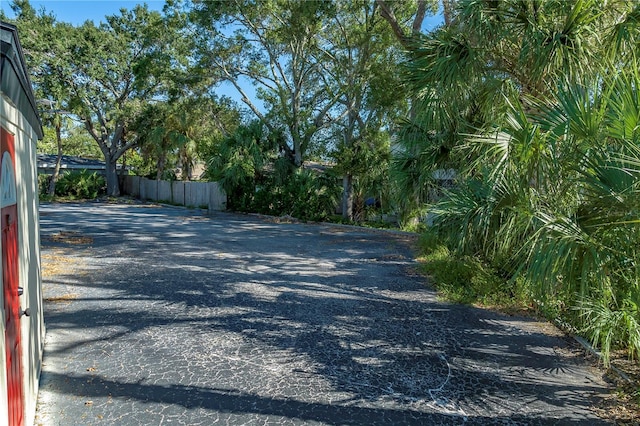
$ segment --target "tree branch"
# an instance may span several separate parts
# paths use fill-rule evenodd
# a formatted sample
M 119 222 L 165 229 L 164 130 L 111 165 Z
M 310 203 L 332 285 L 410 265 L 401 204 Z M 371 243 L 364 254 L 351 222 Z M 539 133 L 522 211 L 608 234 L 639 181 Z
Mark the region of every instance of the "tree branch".
M 443 8 L 444 22 L 447 27 L 453 24 L 455 17 L 455 10 L 458 0 L 442 0 Z
M 249 98 L 246 93 L 238 83 L 231 75 L 225 67 L 220 67 L 226 76 L 226 80 L 230 82 L 236 89 L 242 97 L 242 102 L 246 104 L 258 118 L 271 132 L 275 131 L 274 127 L 268 122 L 264 116 L 257 107 L 253 104 Z
M 376 4 L 380 7 L 380 14 L 390 25 L 394 33 L 403 46 L 407 47 L 408 43 L 408 38 L 404 31 L 401 27 L 395 15 L 385 0 L 376 0 Z
M 113 157 L 113 160 L 116 161 L 128 150 L 133 147 L 138 143 L 139 138 L 136 136 L 134 139 L 126 143 L 116 151 Z
M 269 42 L 260 31 L 258 27 L 249 19 L 242 15 L 243 18 L 241 22 L 256 36 L 258 37 L 260 45 L 265 49 L 267 53 L 269 58 L 270 66 L 275 78 L 276 76 L 274 66 L 278 71 L 280 77 L 289 90 L 291 90 L 290 83 L 288 82 L 286 74 L 282 68 L 277 58 L 270 46 Z
M 412 29 L 413 35 L 418 35 L 421 31 L 422 26 L 426 13 L 426 0 L 418 0 L 418 6 L 414 20 L 412 25 Z

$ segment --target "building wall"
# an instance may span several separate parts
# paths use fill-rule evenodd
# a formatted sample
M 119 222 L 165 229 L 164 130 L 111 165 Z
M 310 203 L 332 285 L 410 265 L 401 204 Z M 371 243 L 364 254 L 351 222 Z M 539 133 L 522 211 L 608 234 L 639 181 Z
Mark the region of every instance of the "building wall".
M 23 388 L 25 410 L 24 425 L 30 425 L 34 422 L 40 371 L 44 347 L 45 330 L 42 305 L 40 265 L 40 250 L 37 178 L 35 156 L 38 137 L 36 132 L 13 104 L 4 97 L 0 97 L 0 122 L 5 129 L 14 134 L 16 162 L 15 167 L 16 171 L 17 205 L 19 221 L 19 281 L 25 292 L 21 297 L 21 307 L 30 309 L 30 316 L 21 316 L 22 362 L 24 375 Z M 3 349 L 0 353 L 0 397 L 6 401 L 6 367 L 5 353 Z M 8 415 L 6 403 L 0 403 L 0 424 L 5 424 Z M 0 334 L 4 346 L 4 312 L 1 312 Z M 0 311 L 3 311 L 2 294 L 0 291 Z

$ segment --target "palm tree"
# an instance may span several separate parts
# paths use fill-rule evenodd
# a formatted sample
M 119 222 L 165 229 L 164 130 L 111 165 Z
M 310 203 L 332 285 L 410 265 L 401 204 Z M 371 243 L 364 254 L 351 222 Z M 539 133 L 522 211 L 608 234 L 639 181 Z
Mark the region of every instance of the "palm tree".
M 238 127 L 234 134 L 227 136 L 219 145 L 208 161 L 207 168 L 207 173 L 210 179 L 219 182 L 222 187 L 228 195 L 231 209 L 247 210 L 252 202 L 255 194 L 257 185 L 261 184 L 264 179 L 267 167 L 275 162 L 277 149 L 273 138 L 266 137 L 263 125 L 257 120 L 248 125 Z
M 563 317 L 601 346 L 606 358 L 614 346 L 628 347 L 631 356 L 640 351 L 640 323 L 638 269 L 640 193 L 640 108 L 638 64 L 635 52 L 638 40 L 640 8 L 620 1 L 602 5 L 594 1 L 543 1 L 529 2 L 512 0 L 499 2 L 460 1 L 454 23 L 416 42 L 406 68 L 408 88 L 421 100 L 418 111 L 399 138 L 409 154 L 429 160 L 418 163 L 417 176 L 444 165 L 456 164 L 460 172 L 460 185 L 432 209 L 437 215 L 435 230 L 460 252 L 482 256 L 512 277 L 524 276 L 529 284 L 528 291 L 541 309 Z
M 398 143 L 404 146 L 403 152 L 413 158 L 427 157 L 436 160 L 429 165 L 431 170 L 452 165 L 465 166 L 470 159 L 464 156 L 452 156 L 453 148 L 466 142 L 467 135 L 482 132 L 502 122 L 509 108 L 509 104 L 517 100 L 531 113 L 534 106 L 524 101 L 531 96 L 541 99 L 552 97 L 557 83 L 562 80 L 574 80 L 596 74 L 613 61 L 604 62 L 613 51 L 619 51 L 618 57 L 632 56 L 638 35 L 636 24 L 640 9 L 624 2 L 608 3 L 604 8 L 599 2 L 584 0 L 569 2 L 560 0 L 534 1 L 510 0 L 490 2 L 468 0 L 457 2 L 454 22 L 413 40 L 405 68 L 405 79 L 408 95 L 415 99 L 414 114 L 400 129 Z M 413 162 L 424 169 L 424 164 Z M 423 174 L 421 169 L 413 173 Z
M 195 151 L 192 147 L 193 141 L 190 135 L 190 114 L 186 102 L 169 102 L 148 105 L 134 126 L 138 131 L 140 143 L 144 156 L 154 160 L 156 164 L 156 180 L 162 180 L 167 168 L 175 166 L 180 159 L 189 164 L 193 159 L 189 156 Z
M 607 363 L 611 349 L 616 345 L 628 348 L 632 356 L 640 351 L 640 265 L 636 262 L 640 255 L 640 80 L 637 68 L 612 77 L 598 76 L 595 84 L 571 84 L 558 87 L 554 103 L 547 99 L 547 105 L 537 105 L 538 114 L 527 113 L 521 105 L 515 103 L 502 126 L 489 133 L 472 137 L 458 150 L 475 159 L 465 171 L 466 179 L 432 210 L 436 213 L 435 228 L 445 241 L 462 253 L 481 256 L 513 277 L 524 276 L 529 285 L 528 290 L 540 306 L 565 306 L 551 314 L 564 316 L 601 346 Z

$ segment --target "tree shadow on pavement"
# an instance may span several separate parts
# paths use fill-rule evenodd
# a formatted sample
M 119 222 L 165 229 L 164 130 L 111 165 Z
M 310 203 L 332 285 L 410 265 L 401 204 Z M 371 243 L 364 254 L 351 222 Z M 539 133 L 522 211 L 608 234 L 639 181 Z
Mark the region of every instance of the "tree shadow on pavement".
M 413 262 L 410 248 L 393 234 L 318 225 L 268 223 L 252 217 L 222 214 L 207 219 L 187 215 L 180 209 L 142 209 L 129 206 L 47 206 L 42 235 L 72 229 L 92 237 L 92 245 L 70 248 L 48 239 L 43 250 L 63 249 L 80 259 L 78 269 L 45 280 L 45 296 L 73 291 L 79 296 L 68 303 L 45 303 L 48 337 L 42 383 L 52 402 L 48 411 L 60 417 L 59 403 L 65 402 L 65 418 L 87 415 L 106 420 L 119 418 L 155 424 L 168 415 L 194 425 L 223 419 L 232 423 L 259 422 L 310 424 L 497 424 L 598 423 L 589 407 L 606 388 L 580 359 L 571 357 L 564 339 L 542 333 L 531 320 L 438 301 L 421 278 L 407 273 Z M 81 399 L 92 399 L 90 409 Z M 65 401 L 64 394 L 78 397 Z

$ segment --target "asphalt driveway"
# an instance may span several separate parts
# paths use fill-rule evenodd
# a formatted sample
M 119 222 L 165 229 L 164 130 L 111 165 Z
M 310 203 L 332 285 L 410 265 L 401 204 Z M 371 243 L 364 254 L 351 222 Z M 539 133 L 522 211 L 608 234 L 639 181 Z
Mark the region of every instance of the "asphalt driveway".
M 408 235 L 327 225 L 280 223 L 259 217 L 219 213 L 207 217 L 194 210 L 140 205 L 86 203 L 41 205 L 43 284 L 47 333 L 37 419 L 41 425 L 303 425 L 555 424 L 600 424 L 590 409 L 608 389 L 600 375 L 561 334 L 545 323 L 441 302 L 416 272 Z

